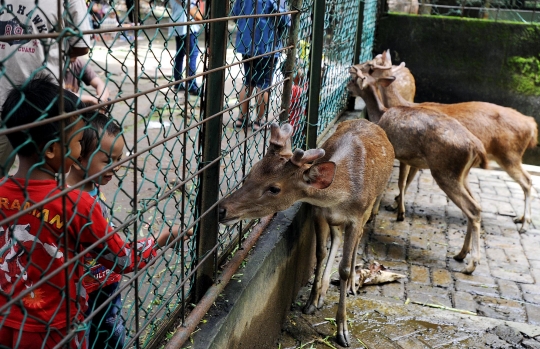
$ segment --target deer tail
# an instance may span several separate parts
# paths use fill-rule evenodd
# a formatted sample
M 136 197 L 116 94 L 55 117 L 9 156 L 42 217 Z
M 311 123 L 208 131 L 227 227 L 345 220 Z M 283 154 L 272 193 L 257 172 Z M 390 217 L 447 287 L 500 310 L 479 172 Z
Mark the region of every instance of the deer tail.
M 483 169 L 488 169 L 489 167 L 487 154 L 485 148 L 483 144 L 476 136 L 472 136 L 472 138 L 474 145 L 474 151 L 476 154 L 476 159 L 475 161 L 478 166 Z
M 485 151 L 481 151 L 477 153 L 480 162 L 479 165 L 482 169 L 488 169 L 489 167 L 487 155 Z
M 538 128 L 536 127 L 534 127 L 533 130 L 529 145 L 528 146 L 529 149 L 536 147 L 538 144 Z

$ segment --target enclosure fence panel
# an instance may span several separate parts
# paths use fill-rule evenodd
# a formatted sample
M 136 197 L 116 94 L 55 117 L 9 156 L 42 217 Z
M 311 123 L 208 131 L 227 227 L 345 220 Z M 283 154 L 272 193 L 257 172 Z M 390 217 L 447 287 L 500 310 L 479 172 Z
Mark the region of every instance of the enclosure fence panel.
M 348 69 L 354 62 L 354 43 L 361 38 L 361 56 L 370 59 L 377 1 L 365 3 L 363 35 L 357 34 L 360 0 L 236 0 L 208 2 L 201 0 L 142 1 L 24 0 L 0 4 L 0 104 L 3 108 L 0 129 L 0 307 L 0 346 L 17 347 L 33 340 L 37 349 L 42 342 L 53 347 L 123 348 L 160 348 L 182 324 L 220 272 L 221 265 L 233 254 L 253 228 L 256 221 L 227 226 L 217 224 L 218 201 L 239 187 L 251 168 L 265 153 L 271 122 L 290 122 L 294 127 L 293 148 L 306 146 L 308 134 L 320 135 L 346 108 Z M 320 91 L 313 105 L 318 109 L 318 123 L 307 122 L 310 91 Z M 318 67 L 313 66 L 314 44 L 324 44 Z M 321 24 L 313 21 L 313 9 L 317 3 L 323 7 Z M 313 87 L 310 75 L 320 71 L 320 86 Z M 324 26 L 324 38 L 313 37 L 316 25 Z M 293 69 L 283 67 L 292 51 Z

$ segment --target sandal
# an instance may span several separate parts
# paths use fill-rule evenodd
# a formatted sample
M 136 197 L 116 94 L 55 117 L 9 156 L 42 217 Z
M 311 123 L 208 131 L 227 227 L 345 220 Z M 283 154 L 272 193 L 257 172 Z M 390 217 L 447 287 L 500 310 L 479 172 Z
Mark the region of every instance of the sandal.
M 245 128 L 247 125 L 246 120 L 243 118 L 238 118 L 235 120 L 234 127 L 235 128 Z
M 262 126 L 263 128 L 264 121 L 255 120 L 257 121 L 253 121 L 252 125 L 253 129 L 253 131 L 257 131 L 261 129 Z

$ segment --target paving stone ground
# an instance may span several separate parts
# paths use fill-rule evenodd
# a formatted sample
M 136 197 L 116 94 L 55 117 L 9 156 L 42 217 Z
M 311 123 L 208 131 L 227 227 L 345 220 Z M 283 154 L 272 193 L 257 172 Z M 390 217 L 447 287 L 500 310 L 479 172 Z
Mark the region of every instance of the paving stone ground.
M 406 197 L 406 216 L 403 222 L 396 222 L 396 214 L 382 208 L 376 220 L 366 226 L 359 258 L 366 264 L 375 259 L 393 271 L 404 274 L 406 278 L 398 282 L 362 288 L 359 295 L 348 297 L 348 316 L 354 339 L 352 347 L 377 349 L 400 348 L 540 348 L 540 167 L 526 166 L 533 177 L 532 224 L 526 233 L 519 233 L 513 218 L 522 214 L 524 205 L 523 190 L 493 162 L 490 170 L 472 169 L 469 178 L 471 190 L 482 207 L 481 263 L 472 275 L 461 274 L 466 263 L 460 263 L 451 258 L 461 249 L 466 229 L 466 218 L 438 187 L 428 170 L 421 171 L 409 188 Z M 318 348 L 339 347 L 333 337 L 335 329 L 333 322 L 339 293 L 338 286 L 331 284 L 325 306 L 312 316 L 302 314 L 301 309 L 308 297 L 311 284 L 302 289 L 283 327 L 283 334 L 278 344 L 279 348 Z M 398 167 L 396 162 L 392 176 L 382 202 L 382 207 L 392 204 L 397 192 Z M 465 316 L 456 312 L 417 305 L 412 302 L 431 303 L 473 312 L 478 316 Z M 338 254 L 333 278 L 338 279 L 337 268 Z

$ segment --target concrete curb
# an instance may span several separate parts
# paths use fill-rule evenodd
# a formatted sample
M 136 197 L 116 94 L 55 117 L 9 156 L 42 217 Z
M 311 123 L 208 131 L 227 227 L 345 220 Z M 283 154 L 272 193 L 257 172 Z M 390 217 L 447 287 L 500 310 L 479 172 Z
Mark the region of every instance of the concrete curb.
M 184 344 L 184 348 L 222 348 L 227 349 L 272 348 L 280 334 L 282 325 L 287 313 L 301 286 L 305 284 L 312 273 L 314 241 L 310 216 L 311 210 L 309 205 L 296 204 L 287 210 L 277 214 L 254 248 L 244 268 L 240 269 L 210 310 L 196 333 L 192 336 L 193 342 Z

